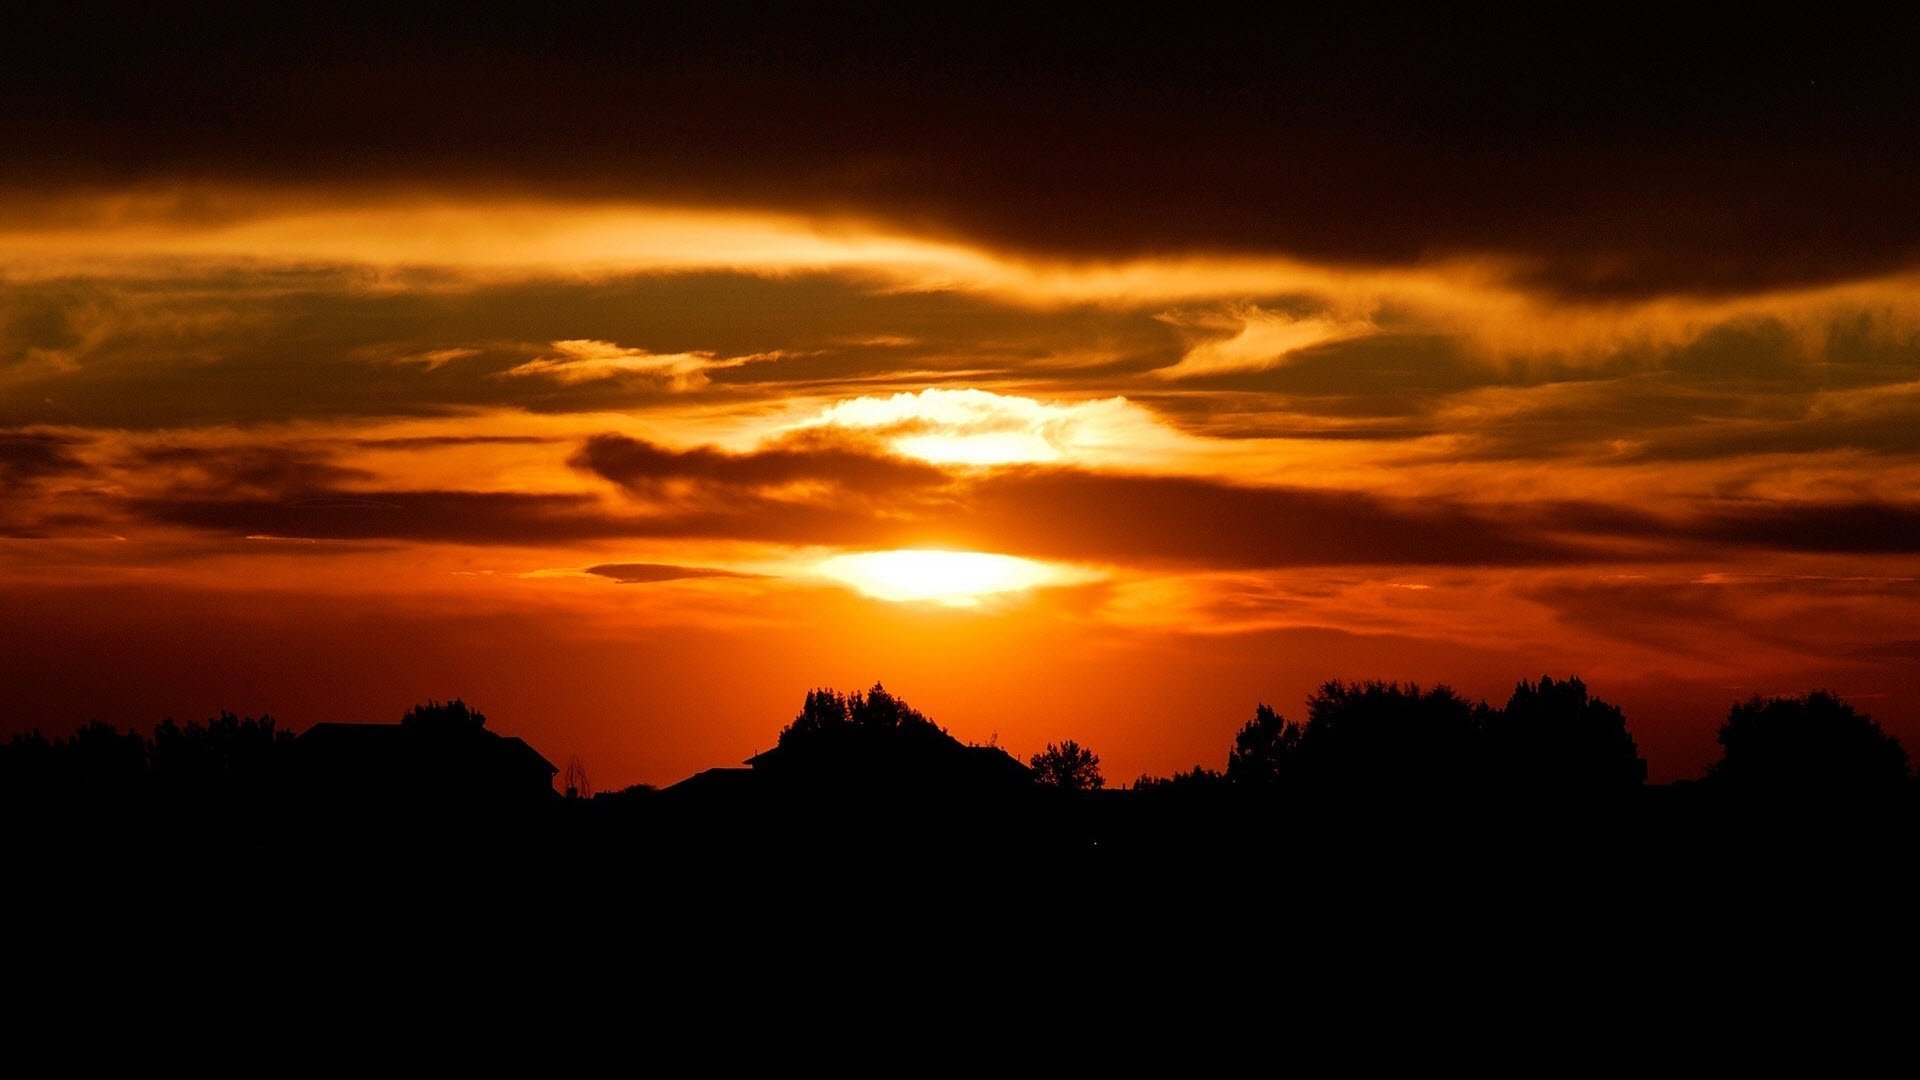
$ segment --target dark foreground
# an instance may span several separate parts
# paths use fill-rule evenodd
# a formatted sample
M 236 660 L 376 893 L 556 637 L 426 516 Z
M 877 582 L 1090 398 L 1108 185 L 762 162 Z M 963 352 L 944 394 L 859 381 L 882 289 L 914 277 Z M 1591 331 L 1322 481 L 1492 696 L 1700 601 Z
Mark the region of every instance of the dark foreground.
M 723 807 L 657 797 L 625 803 L 572 801 L 485 820 L 426 814 L 218 821 L 80 814 L 13 824 L 7 873 L 9 1015 L 16 1052 L 47 1050 L 77 1068 L 178 1066 L 223 1071 L 497 1068 L 729 1072 L 748 1061 L 890 1074 L 1421 1068 L 1546 1072 L 1659 1067 L 1846 1069 L 1910 1051 L 1917 831 L 1911 805 L 1737 806 L 1681 789 L 1648 788 L 1602 806 L 1351 805 L 1127 793 L 1039 793 L 959 802 L 896 793 L 851 799 L 773 792 Z

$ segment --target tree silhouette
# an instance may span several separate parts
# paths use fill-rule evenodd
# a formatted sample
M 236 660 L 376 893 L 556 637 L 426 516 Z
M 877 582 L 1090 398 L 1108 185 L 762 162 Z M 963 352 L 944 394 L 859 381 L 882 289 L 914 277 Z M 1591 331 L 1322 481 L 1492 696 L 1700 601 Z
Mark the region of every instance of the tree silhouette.
M 866 694 L 855 693 L 848 699 L 847 708 L 849 719 L 856 728 L 867 731 L 899 731 L 914 732 L 938 728 L 927 717 L 887 691 L 881 683 L 877 682 Z
M 1044 786 L 1071 791 L 1097 790 L 1104 786 L 1104 779 L 1100 772 L 1098 756 L 1070 739 L 1058 744 L 1048 743 L 1043 751 L 1034 755 L 1029 761 L 1036 782 Z
M 808 691 L 799 715 L 779 733 L 776 746 L 749 759 L 755 771 L 786 781 L 838 788 L 843 795 L 887 789 L 893 796 L 916 790 L 921 797 L 938 790 L 1024 787 L 1028 781 L 1027 770 L 997 747 L 966 746 L 934 722 L 877 683 L 867 691 L 843 695 L 827 687 Z
M 454 735 L 482 731 L 486 721 L 484 714 L 470 708 L 459 697 L 444 703 L 430 700 L 409 709 L 402 719 L 401 727 L 423 735 Z
M 566 797 L 570 799 L 592 798 L 593 793 L 588 772 L 578 755 L 571 755 L 565 767 L 563 783 Z
M 800 742 L 851 727 L 847 698 L 831 689 L 819 688 L 807 691 L 801 712 L 779 735 L 779 743 Z
M 148 773 L 148 747 L 145 739 L 133 730 L 122 732 L 109 724 L 94 719 L 57 744 L 57 755 L 64 759 L 69 782 L 93 798 L 117 798 L 129 796 L 144 788 Z
M 1794 792 L 1856 797 L 1882 795 L 1899 791 L 1907 779 L 1907 754 L 1896 738 L 1886 734 L 1872 718 L 1830 693 L 1817 691 L 1803 697 L 1753 698 L 1733 706 L 1718 735 L 1723 757 L 1710 769 L 1711 780 L 1737 791 L 1778 796 Z
M 1333 680 L 1323 685 L 1307 702 L 1307 720 L 1290 755 L 1303 782 L 1324 792 L 1340 791 L 1386 797 L 1421 795 L 1471 784 L 1477 771 L 1475 729 L 1469 704 L 1445 686 L 1424 690 L 1416 685 L 1373 681 L 1351 684 Z
M 1634 788 L 1645 782 L 1646 768 L 1619 708 L 1590 695 L 1584 683 L 1577 677 L 1558 682 L 1544 675 L 1537 683 L 1519 681 L 1504 708 L 1481 710 L 1478 714 L 1486 757 L 1487 780 L 1499 786 L 1574 797 Z
M 1226 781 L 1223 774 L 1200 766 L 1196 766 L 1187 771 L 1174 773 L 1165 777 L 1157 777 L 1150 774 L 1142 774 L 1132 783 L 1131 788 L 1138 791 L 1169 792 L 1179 793 L 1215 790 Z
M 866 736 L 897 736 L 916 738 L 945 734 L 944 730 L 877 683 L 869 690 L 843 695 L 825 687 L 807 692 L 801 712 L 779 735 L 780 744 L 785 745 L 846 736 L 856 732 Z
M 225 711 L 204 722 L 190 722 L 183 726 L 168 718 L 155 728 L 151 742 L 151 762 L 154 775 L 165 783 L 202 786 L 230 783 L 262 775 L 271 767 L 276 751 L 292 743 L 292 734 L 278 729 L 272 716 L 244 717 Z
M 1257 706 L 1255 715 L 1235 736 L 1234 745 L 1229 754 L 1225 776 L 1231 784 L 1248 788 L 1270 788 L 1278 784 L 1290 758 L 1297 750 L 1301 737 L 1301 728 L 1285 719 L 1264 703 Z

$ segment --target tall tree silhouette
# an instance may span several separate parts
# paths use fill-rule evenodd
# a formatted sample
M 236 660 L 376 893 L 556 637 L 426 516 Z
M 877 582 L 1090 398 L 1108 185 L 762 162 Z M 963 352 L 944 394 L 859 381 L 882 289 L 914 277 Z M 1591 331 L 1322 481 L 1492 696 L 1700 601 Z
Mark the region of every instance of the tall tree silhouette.
M 778 734 L 779 741 L 783 745 L 819 737 L 828 733 L 841 731 L 851 726 L 847 698 L 827 687 L 807 691 L 801 711 L 791 723 Z
M 1717 737 L 1724 753 L 1709 773 L 1713 781 L 1736 791 L 1778 797 L 1800 792 L 1830 797 L 1870 797 L 1898 792 L 1907 780 L 1907 754 L 1897 739 L 1885 733 L 1873 719 L 1829 692 L 1816 691 L 1803 697 L 1753 698 L 1733 706 Z
M 1035 781 L 1043 786 L 1072 791 L 1099 790 L 1104 784 L 1097 755 L 1069 739 L 1058 744 L 1048 743 L 1043 751 L 1032 756 L 1030 763 Z
M 1577 677 L 1559 681 L 1544 676 L 1536 683 L 1519 681 L 1504 708 L 1480 712 L 1488 780 L 1495 785 L 1575 798 L 1636 787 L 1645 781 L 1646 768 L 1619 708 L 1589 695 L 1586 685 Z
M 1252 789 L 1272 788 L 1277 786 L 1299 746 L 1302 731 L 1299 726 L 1286 720 L 1265 703 L 1257 705 L 1254 717 L 1236 734 L 1226 767 L 1226 779 L 1234 785 Z

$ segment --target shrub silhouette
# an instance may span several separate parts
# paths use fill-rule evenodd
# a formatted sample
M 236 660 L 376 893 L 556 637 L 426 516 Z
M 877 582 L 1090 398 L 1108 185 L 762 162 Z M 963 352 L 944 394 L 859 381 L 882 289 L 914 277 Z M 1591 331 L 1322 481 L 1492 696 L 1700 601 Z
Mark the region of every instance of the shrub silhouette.
M 1709 770 L 1713 782 L 1743 793 L 1779 797 L 1797 792 L 1832 797 L 1870 797 L 1898 792 L 1907 781 L 1907 754 L 1897 739 L 1883 732 L 1876 722 L 1829 692 L 1816 691 L 1803 697 L 1753 698 L 1733 706 L 1718 735 L 1723 757 Z
M 1099 790 L 1104 784 L 1097 755 L 1070 739 L 1057 744 L 1049 743 L 1029 760 L 1035 781 L 1043 786 L 1072 791 Z

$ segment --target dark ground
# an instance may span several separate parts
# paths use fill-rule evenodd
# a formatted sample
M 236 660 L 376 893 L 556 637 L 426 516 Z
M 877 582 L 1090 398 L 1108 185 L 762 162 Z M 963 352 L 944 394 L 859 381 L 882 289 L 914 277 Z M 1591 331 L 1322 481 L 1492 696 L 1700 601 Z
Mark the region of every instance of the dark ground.
M 1905 810 L 1794 812 L 1728 807 L 1657 787 L 1608 807 L 1512 814 L 1485 807 L 1366 808 L 1243 803 L 1154 807 L 1135 794 L 1030 799 L 965 807 L 769 799 L 721 810 L 654 801 L 617 808 L 564 803 L 516 820 L 280 824 L 219 839 L 110 819 L 16 825 L 9 885 L 9 993 L 17 1048 L 42 1048 L 77 1066 L 187 1066 L 253 1071 L 372 1065 L 613 1069 L 669 1061 L 716 1072 L 748 1060 L 904 1075 L 1013 1069 L 1230 1071 L 1303 1067 L 1563 1071 L 1630 1067 L 1846 1069 L 1910 1047 L 1914 833 Z

